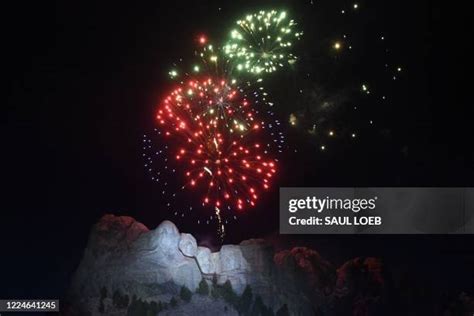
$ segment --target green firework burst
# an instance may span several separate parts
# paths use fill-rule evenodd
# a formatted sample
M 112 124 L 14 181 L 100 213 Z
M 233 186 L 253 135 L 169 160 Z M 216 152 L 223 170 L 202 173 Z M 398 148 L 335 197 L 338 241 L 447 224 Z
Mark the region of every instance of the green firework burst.
M 294 30 L 296 25 L 295 21 L 288 18 L 286 11 L 280 11 L 273 10 L 269 11 L 260 11 L 257 13 L 248 15 L 243 19 L 237 21 L 238 27 L 232 30 L 230 34 L 230 39 L 224 46 L 224 52 L 228 58 L 234 60 L 237 70 L 258 74 L 265 73 L 270 73 L 287 64 L 290 64 L 296 60 L 296 56 L 292 52 L 294 41 L 300 39 L 302 32 Z

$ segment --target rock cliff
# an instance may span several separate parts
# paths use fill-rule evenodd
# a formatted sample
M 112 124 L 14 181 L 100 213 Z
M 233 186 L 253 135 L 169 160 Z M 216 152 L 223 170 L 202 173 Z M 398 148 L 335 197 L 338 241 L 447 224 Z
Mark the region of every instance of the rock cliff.
M 259 314 L 270 314 L 313 315 L 320 312 L 328 313 L 334 304 L 338 284 L 347 286 L 350 279 L 350 269 L 345 266 L 338 270 L 313 250 L 301 247 L 276 253 L 271 245 L 262 239 L 245 240 L 238 245 L 223 245 L 219 252 L 213 252 L 208 248 L 199 246 L 192 234 L 180 233 L 172 222 L 164 221 L 153 231 L 130 217 L 106 215 L 93 227 L 81 262 L 73 278 L 69 298 L 69 314 L 108 315 L 132 315 L 141 313 L 132 311 L 149 307 L 153 304 L 152 313 L 188 315 L 199 310 L 201 315 L 227 314 L 236 315 L 244 309 Z M 195 294 L 188 300 L 183 292 L 188 290 L 192 293 L 202 293 L 208 287 L 208 294 L 200 295 Z M 365 263 L 380 270 L 377 259 L 372 258 Z M 338 277 L 338 271 L 344 274 Z

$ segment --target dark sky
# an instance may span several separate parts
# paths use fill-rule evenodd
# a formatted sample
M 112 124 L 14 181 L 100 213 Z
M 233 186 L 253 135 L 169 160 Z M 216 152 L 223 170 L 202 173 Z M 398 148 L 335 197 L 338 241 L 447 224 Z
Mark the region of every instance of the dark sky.
M 246 1 L 223 4 L 216 1 L 196 2 L 154 2 L 143 4 L 110 2 L 90 4 L 63 2 L 20 3 L 2 10 L 5 16 L 3 29 L 4 75 L 8 80 L 6 87 L 6 115 L 2 115 L 4 172 L 3 206 L 0 221 L 0 298 L 61 297 L 80 258 L 91 226 L 106 212 L 132 216 L 152 228 L 170 215 L 161 213 L 154 190 L 142 167 L 140 144 L 142 134 L 152 128 L 153 109 L 169 82 L 165 76 L 171 63 L 185 54 L 193 37 L 202 32 L 220 36 L 227 22 L 254 8 L 269 6 L 267 2 Z M 441 2 L 421 1 L 414 3 L 371 1 L 360 1 L 361 7 L 366 9 L 360 35 L 379 27 L 391 36 L 393 48 L 407 72 L 389 107 L 373 112 L 383 126 L 356 146 L 338 148 L 332 154 L 322 155 L 309 145 L 302 150 L 298 167 L 292 162 L 282 174 L 282 184 L 335 186 L 473 186 L 474 180 L 471 121 L 467 113 L 468 102 L 462 96 L 468 88 L 461 75 L 465 66 L 462 61 L 472 35 L 465 37 L 467 14 L 463 8 L 448 10 Z M 440 278 L 446 286 L 466 288 L 465 274 L 474 263 L 474 238 L 467 236 L 449 236 L 322 237 L 303 236 L 288 242 L 310 244 L 338 264 L 356 255 L 380 255 L 397 264 L 417 255 L 419 267 L 431 262 L 443 263 L 452 275 Z M 348 6 L 352 2 L 315 0 L 315 8 L 310 10 L 309 1 L 281 3 L 282 7 L 289 8 L 309 31 L 303 42 L 310 53 L 321 44 L 312 36 L 319 30 L 328 37 L 334 29 L 343 29 L 344 25 L 335 22 L 338 17 L 337 7 Z M 237 242 L 245 238 L 273 234 L 277 229 L 277 211 L 269 200 L 264 211 L 242 219 L 245 228 L 230 228 L 227 242 Z M 196 233 L 202 240 L 213 239 L 213 231 L 207 234 L 185 221 L 179 224 L 181 230 Z M 441 271 L 428 269 L 428 277 Z M 367 66 L 367 74 L 377 71 Z

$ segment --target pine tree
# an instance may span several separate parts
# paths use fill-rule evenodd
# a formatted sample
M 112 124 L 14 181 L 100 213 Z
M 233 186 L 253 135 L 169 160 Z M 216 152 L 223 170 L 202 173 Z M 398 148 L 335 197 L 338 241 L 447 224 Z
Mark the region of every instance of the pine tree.
M 251 315 L 263 315 L 263 314 L 265 307 L 263 303 L 262 299 L 260 295 L 257 295 L 251 311 Z
M 238 299 L 238 297 L 236 293 L 235 293 L 229 280 L 227 280 L 223 285 L 221 290 L 221 294 L 224 300 L 228 303 L 235 307 L 236 307 Z
M 176 299 L 174 298 L 176 297 L 172 297 L 170 301 L 171 308 L 172 307 L 176 307 L 178 303 Z
M 247 314 L 249 310 L 252 303 L 253 297 L 252 291 L 250 286 L 248 285 L 247 285 L 239 299 L 238 305 L 238 309 L 237 309 L 240 314 Z
M 99 305 L 98 309 L 99 313 L 103 314 L 105 312 L 105 308 L 103 300 L 107 297 L 107 289 L 104 287 L 103 286 L 100 290 L 100 296 Z
M 197 291 L 196 291 L 198 294 L 206 296 L 209 295 L 209 286 L 206 280 L 202 279 L 201 280 L 198 287 Z
M 182 286 L 180 292 L 180 297 L 182 300 L 186 302 L 190 302 L 192 297 L 192 293 L 186 286 Z
M 106 287 L 102 287 L 100 291 L 100 296 L 101 300 L 102 300 L 107 297 L 107 291 Z
M 105 310 L 105 308 L 103 300 L 101 299 L 99 304 L 98 311 L 100 314 L 104 314 Z
M 121 294 L 119 290 L 117 290 L 119 289 L 115 290 L 112 296 L 112 302 L 115 307 L 119 307 L 120 305 Z
M 217 274 L 215 273 L 213 274 L 212 283 L 213 287 L 217 287 L 218 284 L 216 283 L 218 283 Z
M 285 304 L 277 311 L 276 316 L 289 316 L 290 314 L 288 308 L 289 307 Z
M 129 297 L 128 295 L 124 295 L 123 297 L 122 295 L 121 304 L 121 308 L 127 308 L 129 304 Z

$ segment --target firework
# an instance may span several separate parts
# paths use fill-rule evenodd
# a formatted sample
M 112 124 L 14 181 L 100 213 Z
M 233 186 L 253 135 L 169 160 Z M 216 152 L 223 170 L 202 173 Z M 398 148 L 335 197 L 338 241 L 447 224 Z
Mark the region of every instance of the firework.
M 170 78 L 179 81 L 180 90 L 174 91 L 175 96 L 183 100 L 187 100 L 190 104 L 199 103 L 198 106 L 189 107 L 187 115 L 193 117 L 197 116 L 223 124 L 233 132 L 244 134 L 250 128 L 255 117 L 261 117 L 265 119 L 260 126 L 269 130 L 270 137 L 274 137 L 273 143 L 282 151 L 285 138 L 281 121 L 272 109 L 274 105 L 269 96 L 261 78 L 244 78 L 237 76 L 232 76 L 232 65 L 218 48 L 215 52 L 213 45 L 202 45 L 201 49 L 195 52 L 195 56 L 199 56 L 199 62 L 194 63 L 191 68 L 187 67 L 182 59 L 177 63 L 173 64 L 174 68 L 169 71 Z M 191 69 L 191 71 L 185 71 L 181 69 Z
M 195 79 L 179 86 L 168 95 L 159 106 L 156 117 L 159 127 L 156 131 L 162 145 L 155 147 L 151 138 L 144 136 L 145 166 L 154 180 L 163 186 L 161 192 L 168 208 L 176 214 L 183 216 L 196 209 L 201 215 L 199 220 L 208 223 L 213 220 L 217 221 L 219 236 L 223 236 L 225 229 L 224 225 L 237 214 L 256 205 L 261 192 L 270 188 L 272 180 L 276 173 L 277 161 L 274 157 L 276 153 L 281 151 L 284 138 L 277 130 L 279 124 L 271 118 L 267 121 L 258 118 L 259 113 L 254 106 L 257 99 L 254 92 L 248 96 L 224 80 L 214 80 L 210 78 L 203 80 Z M 183 201 L 187 201 L 190 206 L 183 206 Z M 271 112 L 264 112 L 271 117 Z
M 288 18 L 286 12 L 273 11 L 260 11 L 257 13 L 248 15 L 243 19 L 237 21 L 238 28 L 232 30 L 230 34 L 230 39 L 224 47 L 224 51 L 227 57 L 235 62 L 237 70 L 244 71 L 257 74 L 274 72 L 277 68 L 282 67 L 286 64 L 293 63 L 296 59 L 292 52 L 293 42 L 301 37 L 302 33 L 294 30 L 296 23 L 292 20 Z
M 143 144 L 145 167 L 153 180 L 160 188 L 158 192 L 158 198 L 169 212 L 177 216 L 197 219 L 198 224 L 216 224 L 219 237 L 223 239 L 225 232 L 225 225 L 232 221 L 236 221 L 238 215 L 247 210 L 256 206 L 262 194 L 270 188 L 274 177 L 277 172 L 277 161 L 264 152 L 263 148 L 256 140 L 259 136 L 243 138 L 252 140 L 243 142 L 239 139 L 235 139 L 232 134 L 214 135 L 204 133 L 194 139 L 183 141 L 185 136 L 181 134 L 170 134 L 165 130 L 155 129 L 155 137 L 144 135 Z
M 227 56 L 223 52 L 222 48 L 218 46 L 211 43 L 204 45 L 200 45 L 194 52 L 197 61 L 192 67 L 192 73 L 201 73 L 212 76 L 217 77 L 225 78 L 228 80 L 232 80 L 236 83 L 236 78 L 232 78 L 233 69 L 233 65 Z
M 219 208 L 225 203 L 241 209 L 247 204 L 253 206 L 257 196 L 256 192 L 260 187 L 267 188 L 269 180 L 275 171 L 275 162 L 267 157 L 271 142 L 259 142 L 264 139 L 260 132 L 266 123 L 256 119 L 247 99 L 239 97 L 238 92 L 226 85 L 225 80 L 215 84 L 213 80 L 209 79 L 203 82 L 197 81 L 190 81 L 188 85 L 189 89 L 177 88 L 165 99 L 157 114 L 157 119 L 164 132 L 165 136 L 173 138 L 174 144 L 180 144 L 180 148 L 173 154 L 176 160 L 182 162 L 187 168 L 186 175 L 189 179 L 188 184 L 192 187 L 205 183 L 206 190 L 203 201 Z
M 226 210 L 241 210 L 255 205 L 260 191 L 268 189 L 271 179 L 276 171 L 275 161 L 263 153 L 262 147 L 258 142 L 252 141 L 242 143 L 241 139 L 236 139 L 230 134 L 222 134 L 215 132 L 204 132 L 200 130 L 195 133 L 195 137 L 189 138 L 174 150 L 174 158 L 184 172 L 186 187 L 198 193 L 201 197 L 202 203 L 214 209 Z
M 185 84 L 181 85 L 166 97 L 157 115 L 158 121 L 162 126 L 166 122 L 169 128 L 168 133 L 188 133 L 187 137 L 192 137 L 191 131 L 203 130 L 213 135 L 217 133 L 231 133 L 235 139 L 241 139 L 249 133 L 258 130 L 266 130 L 268 135 L 267 140 L 264 144 L 265 151 L 276 150 L 281 153 L 285 141 L 285 137 L 279 128 L 280 124 L 279 120 L 274 118 L 273 112 L 268 109 L 261 111 L 257 109 L 262 104 L 267 104 L 266 93 L 260 90 L 254 91 L 249 95 L 245 94 L 244 89 L 232 85 L 224 80 L 213 80 L 209 78 L 204 80 L 190 80 Z M 266 119 L 257 118 L 262 111 L 265 115 Z
M 197 75 L 202 75 L 211 76 L 215 78 L 223 78 L 230 82 L 231 81 L 235 83 L 237 82 L 237 78 L 232 77 L 234 66 L 231 60 L 225 55 L 221 46 L 213 44 L 205 35 L 200 35 L 197 40 L 197 45 L 193 51 L 193 54 L 189 56 L 191 58 L 181 59 L 173 64 L 173 68 L 169 70 L 168 74 L 171 79 L 181 81 Z
M 351 58 L 349 73 L 342 65 L 346 57 L 357 51 L 367 53 L 357 40 L 356 28 L 332 30 L 336 25 L 332 25 L 329 33 L 334 37 L 320 39 L 328 45 L 312 45 L 306 55 L 322 57 L 301 60 L 292 84 L 272 91 L 273 98 L 280 99 L 279 114 L 286 117 L 281 124 L 274 112 L 263 82 L 265 75 L 296 62 L 295 45 L 303 34 L 284 11 L 269 10 L 252 13 L 243 17 L 223 43 L 214 43 L 208 35 L 200 34 L 195 38 L 196 46 L 185 59 L 180 58 L 167 73 L 178 86 L 161 102 L 156 118 L 159 126 L 151 136 L 145 135 L 143 142 L 145 165 L 153 181 L 159 184 L 157 198 L 166 205 L 168 211 L 179 217 L 195 216 L 198 223 L 217 223 L 219 236 L 224 236 L 225 224 L 237 219 L 237 214 L 257 205 L 260 194 L 270 187 L 277 170 L 278 154 L 289 147 L 282 132 L 286 125 L 296 139 L 303 135 L 306 141 L 329 155 L 337 141 L 348 145 L 361 139 L 376 124 L 368 116 L 374 103 L 387 103 L 391 92 L 379 83 L 364 77 L 367 71 L 358 74 Z M 386 56 L 383 66 L 384 76 L 388 75 L 391 82 L 398 80 L 402 73 L 402 67 Z M 388 39 L 382 32 L 376 39 L 381 41 L 383 52 L 389 54 Z M 344 17 L 350 14 L 348 7 L 339 11 Z M 358 5 L 354 4 L 352 10 L 362 13 Z M 298 152 L 297 143 L 293 142 L 293 152 Z M 285 104 L 292 109 L 284 109 Z
M 232 40 L 223 46 L 215 45 L 204 34 L 196 38 L 197 48 L 194 52 L 194 62 L 190 65 L 180 59 L 168 73 L 171 78 L 178 81 L 179 85 L 160 104 L 156 117 L 159 127 L 156 132 L 162 144 L 155 149 L 154 139 L 144 137 L 144 149 L 145 165 L 154 181 L 161 184 L 161 195 L 168 209 L 183 217 L 191 212 L 206 223 L 217 220 L 219 237 L 224 238 L 225 226 L 231 218 L 236 219 L 236 214 L 256 205 L 262 192 L 269 189 L 277 170 L 275 154 L 282 152 L 285 140 L 279 121 L 270 109 L 273 105 L 263 87 L 261 77 L 241 76 L 245 73 L 268 73 L 296 59 L 291 52 L 291 41 L 299 38 L 301 34 L 293 31 L 294 21 L 287 19 L 286 13 L 273 11 L 267 12 L 262 11 L 238 22 L 240 29 L 232 31 Z

